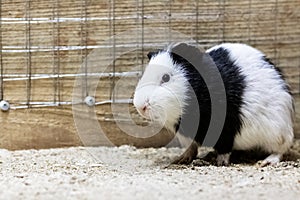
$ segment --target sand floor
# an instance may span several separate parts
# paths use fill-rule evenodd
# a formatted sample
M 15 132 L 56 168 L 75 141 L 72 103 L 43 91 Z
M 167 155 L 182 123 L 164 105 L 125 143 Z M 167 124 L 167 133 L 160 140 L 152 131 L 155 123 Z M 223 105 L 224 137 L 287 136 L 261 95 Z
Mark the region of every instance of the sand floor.
M 300 199 L 300 142 L 297 141 L 292 151 L 286 156 L 284 161 L 275 166 L 261 168 L 255 165 L 251 156 L 248 160 L 238 158 L 247 158 L 247 155 L 236 153 L 233 157 L 235 163 L 228 167 L 219 167 L 212 165 L 214 154 L 209 154 L 206 161 L 198 159 L 188 166 L 180 166 L 174 165 L 166 168 L 170 161 L 182 152 L 181 148 L 138 149 L 129 146 L 113 147 L 79 147 L 56 149 L 12 151 L 0 150 L 0 199 L 131 199 L 260 199 Z M 205 152 L 208 149 L 201 149 L 201 153 Z

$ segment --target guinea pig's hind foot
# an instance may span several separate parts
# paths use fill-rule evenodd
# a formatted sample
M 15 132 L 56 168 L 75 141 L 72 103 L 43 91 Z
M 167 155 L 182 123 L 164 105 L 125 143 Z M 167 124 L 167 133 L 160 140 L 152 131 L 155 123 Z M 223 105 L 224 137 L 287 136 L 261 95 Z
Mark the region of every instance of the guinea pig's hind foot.
M 174 160 L 173 160 L 171 164 L 190 164 L 196 157 L 198 153 L 198 144 L 195 142 L 193 142 L 187 149 L 183 154 Z
M 270 165 L 274 165 L 280 162 L 282 158 L 282 154 L 274 154 L 276 153 L 269 155 L 268 157 L 263 160 L 258 162 L 258 164 L 260 167 L 264 167 Z
M 230 162 L 230 157 L 231 153 L 226 153 L 224 154 L 218 154 L 216 161 L 217 161 L 217 166 L 228 166 Z

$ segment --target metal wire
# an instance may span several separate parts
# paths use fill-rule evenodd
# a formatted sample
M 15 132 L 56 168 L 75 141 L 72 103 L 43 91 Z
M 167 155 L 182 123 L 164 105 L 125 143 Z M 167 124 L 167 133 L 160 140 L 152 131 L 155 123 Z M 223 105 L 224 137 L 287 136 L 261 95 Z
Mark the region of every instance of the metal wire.
M 140 60 L 139 58 L 140 54 L 139 49 L 140 45 L 139 34 L 137 30 L 136 35 L 136 46 L 135 44 L 136 48 L 135 63 L 136 66 L 140 65 L 139 64 L 139 60 Z M 140 9 L 139 0 L 137 0 L 135 1 L 136 7 L 136 16 L 135 23 L 139 25 L 140 14 L 139 7 Z
M 53 80 L 54 90 L 53 101 L 54 103 L 59 102 L 61 101 L 60 96 L 61 96 L 60 93 L 61 88 L 60 85 L 61 80 L 60 73 L 60 49 L 58 48 L 60 43 L 60 24 L 59 17 L 60 19 L 59 12 L 59 0 L 55 0 L 55 2 L 53 2 L 53 11 L 52 15 L 53 19 L 52 25 L 53 23 L 53 28 L 52 32 L 53 36 L 53 76 L 55 77 Z M 56 19 L 55 21 L 53 20 Z
M 275 14 L 274 19 L 275 17 L 274 22 L 275 24 L 274 25 L 275 29 L 274 34 L 274 38 L 275 42 L 273 43 L 275 43 L 274 54 L 275 61 L 278 66 L 280 65 L 278 55 L 279 55 L 278 52 L 278 39 L 277 35 L 278 33 L 278 0 L 275 0 Z
M 53 59 L 52 58 L 53 71 L 52 69 L 53 75 L 56 75 L 56 60 L 55 47 L 57 46 L 56 41 L 55 33 L 56 27 L 55 23 L 52 23 L 52 35 L 53 45 L 52 49 L 53 48 L 52 52 L 53 54 L 52 53 Z M 56 18 L 56 8 L 57 4 L 56 6 L 57 1 L 53 0 L 52 5 L 53 5 L 52 10 L 52 19 Z M 53 79 L 53 90 L 54 88 L 53 95 L 54 93 L 53 98 L 53 102 L 56 103 L 56 95 L 57 87 L 55 79 Z
M 83 88 L 82 93 L 82 99 L 89 95 L 88 92 L 88 72 L 87 59 L 84 58 L 86 58 L 88 53 L 87 50 L 88 31 L 87 14 L 87 0 L 82 0 L 81 3 L 81 27 L 80 25 L 81 32 L 81 46 L 85 46 L 84 47 L 81 51 L 81 60 L 84 66 L 83 69 L 84 70 L 83 72 L 85 75 L 84 79 L 83 77 L 83 81 L 82 88 Z
M 115 37 L 114 37 L 116 33 L 115 24 L 115 4 L 116 3 L 115 0 L 109 0 L 109 6 L 110 4 L 109 11 L 109 27 L 110 31 L 109 32 L 111 38 L 112 36 L 112 45 L 111 43 L 112 48 L 112 52 L 110 52 L 111 56 L 111 57 L 113 60 L 112 66 L 113 68 L 113 74 L 117 73 L 116 72 L 115 54 L 116 50 L 116 44 Z M 115 95 L 114 91 L 115 83 L 115 75 L 113 75 L 111 82 L 110 98 L 112 101 L 113 103 L 115 100 Z
M 168 8 L 169 6 L 168 11 L 168 28 L 169 26 L 168 33 L 168 41 L 169 43 L 172 42 L 172 36 L 171 32 L 172 22 L 172 18 L 171 20 L 172 16 L 172 0 L 169 0 L 168 3 Z
M 52 102 L 48 102 L 42 101 L 44 102 L 30 102 L 30 108 L 37 108 L 52 107 L 56 107 L 64 105 L 81 104 L 83 103 L 81 102 L 75 102 L 71 101 L 59 102 L 54 103 Z M 98 102 L 95 103 L 96 107 L 98 105 L 102 105 L 115 103 L 122 104 L 127 104 L 132 103 L 133 100 L 131 99 L 117 99 L 115 100 L 106 100 Z M 15 110 L 20 109 L 24 109 L 28 108 L 28 103 L 26 102 L 19 102 L 18 105 L 13 105 L 12 104 L 11 109 Z
M 3 48 L 2 39 L 2 0 L 0 0 L 0 91 L 1 89 L 0 94 L 0 100 L 3 100 L 4 98 L 4 87 L 3 74 L 4 70 L 3 61 L 3 57 L 2 52 Z
M 138 27 L 142 31 L 137 31 L 136 34 L 137 34 L 136 37 L 136 56 L 135 60 L 136 66 L 140 66 L 141 67 L 140 69 L 142 73 L 144 70 L 144 54 L 145 50 L 144 37 L 144 27 L 145 29 L 144 22 L 144 0 L 136 0 L 136 14 L 137 12 L 136 19 L 136 23 Z
M 27 24 L 26 22 L 26 30 L 25 34 L 26 40 L 25 38 L 26 45 L 25 43 L 26 49 L 29 51 L 26 53 L 27 63 L 27 75 L 28 77 L 26 85 L 27 93 L 27 106 L 30 107 L 31 95 L 31 88 L 32 84 L 31 79 L 32 70 L 31 55 L 31 50 L 30 52 L 31 44 L 31 23 L 30 6 L 31 2 L 32 1 L 28 0 L 26 2 L 26 18 L 28 22 Z
M 104 78 L 109 78 L 114 77 L 118 78 L 125 77 L 138 77 L 142 74 L 141 73 L 140 71 L 133 71 L 129 72 L 125 72 L 105 73 L 91 73 L 85 74 L 87 73 L 66 74 L 32 74 L 31 76 L 31 80 L 50 79 L 54 79 L 61 78 L 59 79 L 66 78 L 72 78 L 81 77 L 85 78 L 87 75 L 87 78 L 92 77 L 98 77 L 99 79 Z M 3 80 L 4 82 L 11 81 L 19 81 L 26 80 L 28 79 L 27 74 L 3 74 Z
M 144 60 L 143 58 L 146 48 L 154 48 L 158 46 L 167 44 L 172 41 L 171 28 L 177 20 L 186 20 L 191 16 L 185 15 L 177 15 L 172 12 L 172 0 L 167 0 L 165 10 L 161 13 L 164 15 L 156 15 L 148 14 L 148 8 L 145 8 L 145 0 L 136 0 L 136 15 L 118 16 L 118 1 L 114 0 L 107 0 L 108 4 L 108 17 L 89 17 L 88 0 L 81 0 L 81 6 L 77 12 L 78 16 L 71 18 L 60 16 L 60 0 L 52 0 L 53 5 L 52 10 L 52 18 L 31 18 L 31 9 L 33 6 L 30 0 L 24 1 L 26 13 L 24 17 L 18 18 L 3 18 L 2 9 L 4 10 L 3 1 L 0 0 L 0 91 L 0 100 L 4 99 L 5 81 L 26 81 L 26 99 L 20 99 L 15 103 L 23 105 L 24 101 L 28 107 L 35 106 L 39 106 L 33 103 L 41 103 L 40 105 L 44 106 L 42 102 L 33 102 L 32 93 L 32 80 L 41 79 L 53 79 L 53 102 L 43 102 L 52 106 L 64 105 L 62 94 L 63 87 L 63 80 L 66 78 L 82 77 L 82 92 L 83 100 L 88 95 L 88 79 L 91 77 L 110 78 L 110 92 L 109 101 L 113 103 L 117 101 L 114 93 L 114 89 L 117 78 L 129 75 L 125 73 L 117 73 L 115 58 L 116 50 L 122 47 L 139 47 L 136 57 L 136 63 L 141 64 L 141 72 L 143 72 Z M 280 21 L 279 10 L 280 6 L 277 0 L 273 0 L 274 12 L 274 22 L 274 35 L 266 41 L 255 40 L 254 35 L 255 25 L 252 20 L 254 19 L 255 6 L 252 0 L 247 1 L 249 9 L 248 16 L 248 33 L 245 33 L 246 41 L 251 42 L 256 41 L 256 44 L 274 43 L 274 60 L 278 65 L 280 61 L 280 50 L 278 44 L 278 37 Z M 95 48 L 111 49 L 110 55 L 113 60 L 111 71 L 105 74 L 93 74 L 88 72 L 87 59 L 88 50 Z M 166 44 L 145 43 L 145 37 L 144 32 L 146 19 L 158 17 L 170 28 L 166 31 Z M 136 25 L 140 30 L 137 36 L 137 44 L 119 44 L 113 37 L 116 33 L 116 24 L 122 19 L 136 19 Z M 112 37 L 111 44 L 106 46 L 96 45 L 88 45 L 89 31 L 89 21 L 107 21 L 109 26 L 109 36 Z M 81 61 L 84 66 L 82 72 L 78 74 L 63 74 L 61 68 L 61 61 L 62 51 L 69 51 L 72 50 L 81 51 Z M 2 32 L 3 24 L 24 24 L 25 28 L 25 45 L 17 46 L 6 46 L 3 42 L 4 32 Z M 62 46 L 61 41 L 61 22 L 73 22 L 80 23 L 81 41 L 81 46 Z M 53 43 L 48 46 L 32 46 L 32 25 L 38 23 L 52 23 Z M 3 57 L 8 53 L 22 53 L 26 58 L 26 73 L 22 74 L 5 74 Z M 35 74 L 32 67 L 32 60 L 33 52 L 52 52 L 53 58 L 53 68 L 51 74 Z M 214 42 L 222 42 L 226 41 L 226 13 L 230 11 L 226 9 L 227 0 L 219 0 L 218 14 L 219 28 L 216 38 L 205 40 L 207 44 Z M 200 39 L 201 25 L 199 21 L 203 17 L 199 13 L 201 2 L 197 0 L 194 1 L 196 6 L 194 11 L 195 15 L 193 21 L 195 20 L 195 38 L 198 43 Z M 132 72 L 132 76 L 141 75 L 136 72 Z M 300 74 L 300 58 L 298 70 Z M 299 88 L 298 94 L 300 91 L 300 81 Z M 215 16 L 211 19 L 215 20 Z
M 225 42 L 225 17 L 226 7 L 225 9 L 226 0 L 220 0 L 219 3 L 221 17 L 218 19 L 222 20 L 218 23 L 221 25 L 221 41 L 219 42 Z
M 249 15 L 247 27 L 248 31 L 248 37 L 247 35 L 248 39 L 248 43 L 250 44 L 251 42 L 251 30 L 252 26 L 251 28 L 252 18 L 252 0 L 249 0 L 248 8 L 249 12 L 248 15 Z
M 195 10 L 196 14 L 196 23 L 195 24 L 196 34 L 195 38 L 198 45 L 199 41 L 199 2 L 200 1 L 196 0 L 196 12 Z
M 141 62 L 142 66 L 142 73 L 144 70 L 144 58 L 143 56 L 145 51 L 144 46 L 144 30 L 145 26 L 144 19 L 144 13 L 145 15 L 144 10 L 145 6 L 144 4 L 144 0 L 142 0 L 141 11 L 141 21 L 142 27 L 141 38 L 142 42 L 141 40 L 142 45 L 141 50 L 142 57 L 141 60 L 142 64 Z

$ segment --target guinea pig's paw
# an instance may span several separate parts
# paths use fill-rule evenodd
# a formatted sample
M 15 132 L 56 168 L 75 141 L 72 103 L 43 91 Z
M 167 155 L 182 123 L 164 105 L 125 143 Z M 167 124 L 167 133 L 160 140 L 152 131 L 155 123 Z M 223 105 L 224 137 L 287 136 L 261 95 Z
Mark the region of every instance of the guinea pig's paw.
M 191 163 L 194 159 L 193 157 L 189 155 L 184 154 L 174 159 L 171 164 L 179 164 L 177 165 L 185 164 L 187 165 Z
M 272 154 L 270 155 L 266 158 L 263 160 L 258 162 L 258 166 L 260 167 L 264 167 L 270 165 L 274 166 L 275 165 L 280 162 L 282 158 L 282 154 Z
M 174 160 L 171 164 L 190 164 L 196 157 L 198 153 L 198 146 L 196 144 L 192 143 L 192 145 L 180 156 Z
M 231 153 L 227 153 L 225 154 L 218 154 L 216 161 L 217 161 L 217 166 L 228 166 L 230 162 L 230 157 Z

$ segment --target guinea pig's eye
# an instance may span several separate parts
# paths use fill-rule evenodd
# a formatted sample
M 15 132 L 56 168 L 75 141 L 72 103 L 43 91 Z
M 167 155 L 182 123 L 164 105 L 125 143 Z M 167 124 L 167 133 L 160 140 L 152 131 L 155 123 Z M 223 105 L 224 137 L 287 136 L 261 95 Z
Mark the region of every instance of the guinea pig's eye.
M 164 83 L 169 82 L 170 78 L 170 75 L 168 74 L 164 74 L 162 77 L 162 83 Z

